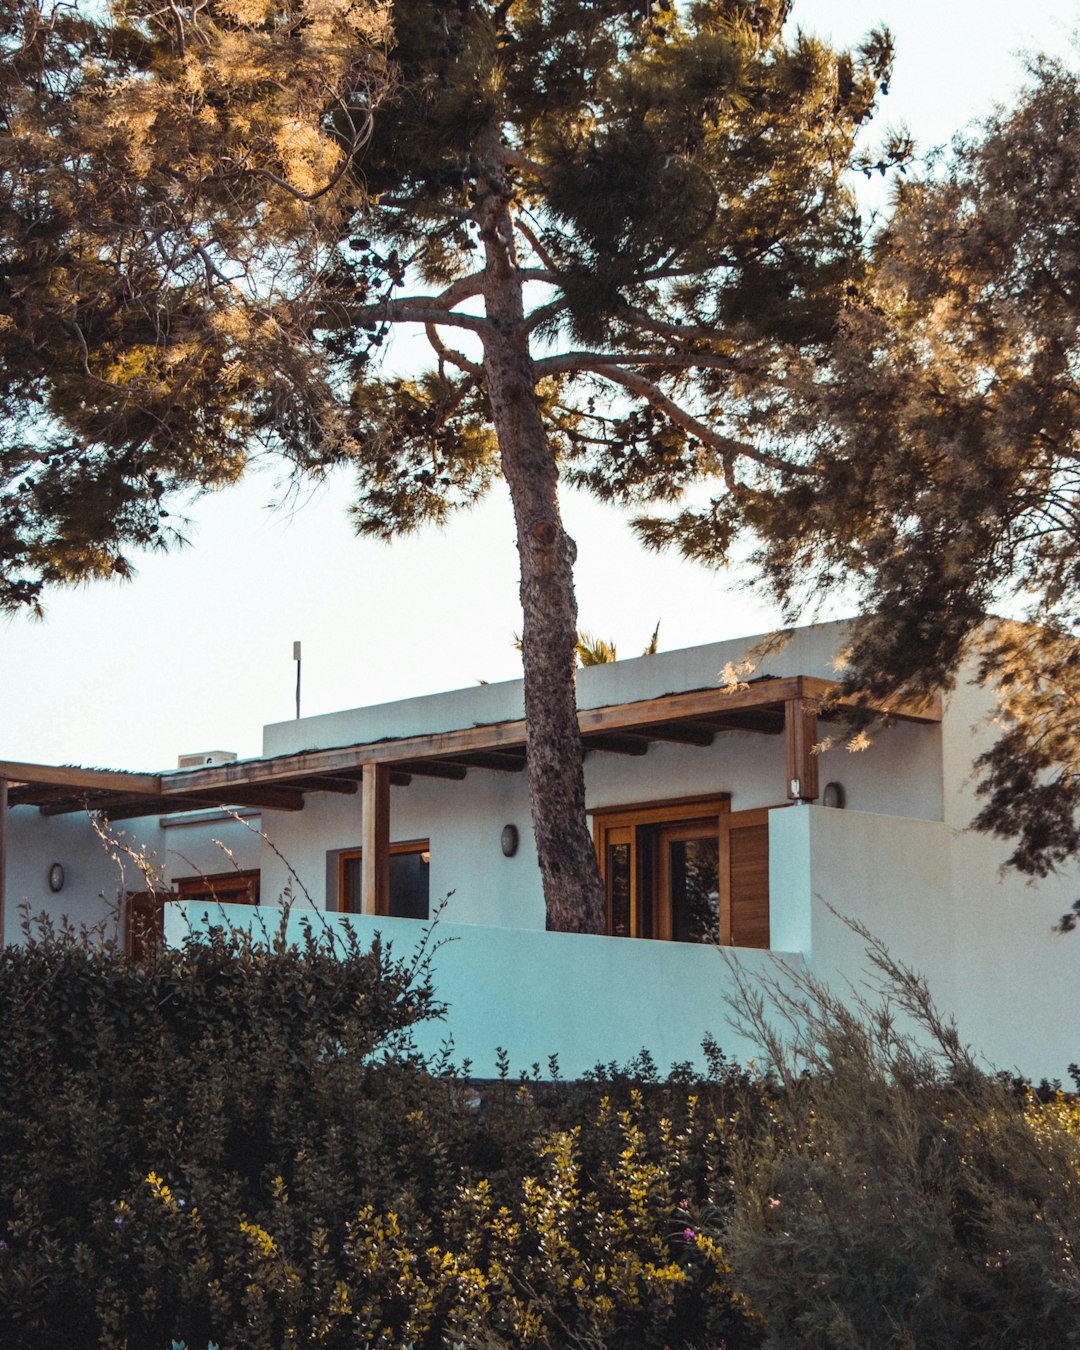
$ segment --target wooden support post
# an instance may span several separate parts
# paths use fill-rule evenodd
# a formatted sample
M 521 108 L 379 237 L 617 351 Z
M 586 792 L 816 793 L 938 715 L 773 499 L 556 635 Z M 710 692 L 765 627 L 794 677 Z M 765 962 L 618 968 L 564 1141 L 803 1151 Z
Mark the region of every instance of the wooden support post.
M 4 945 L 5 939 L 6 910 L 5 899 L 5 885 L 7 865 L 8 780 L 0 777 L 0 945 Z
M 787 796 L 794 801 L 814 801 L 819 795 L 819 774 L 818 757 L 812 750 L 817 741 L 817 724 L 818 708 L 815 701 L 800 697 L 785 700 L 785 725 L 787 773 Z
M 389 909 L 389 809 L 390 769 L 386 764 L 366 763 L 362 765 L 362 838 L 361 879 L 362 913 L 387 915 Z

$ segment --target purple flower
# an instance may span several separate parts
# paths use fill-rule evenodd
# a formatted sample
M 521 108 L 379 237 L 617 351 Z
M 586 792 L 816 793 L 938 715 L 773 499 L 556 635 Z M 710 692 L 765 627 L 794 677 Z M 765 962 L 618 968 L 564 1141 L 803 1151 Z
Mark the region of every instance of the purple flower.
M 688 1243 L 697 1241 L 697 1233 L 692 1228 L 688 1227 L 684 1229 L 683 1237 Z

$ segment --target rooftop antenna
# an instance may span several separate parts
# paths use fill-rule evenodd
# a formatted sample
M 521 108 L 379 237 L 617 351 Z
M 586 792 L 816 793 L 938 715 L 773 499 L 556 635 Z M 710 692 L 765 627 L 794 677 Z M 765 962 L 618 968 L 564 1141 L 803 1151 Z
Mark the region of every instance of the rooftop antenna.
M 296 718 L 300 720 L 301 696 L 301 642 L 297 640 L 293 642 L 293 659 L 296 664 L 296 692 L 295 696 L 296 712 Z

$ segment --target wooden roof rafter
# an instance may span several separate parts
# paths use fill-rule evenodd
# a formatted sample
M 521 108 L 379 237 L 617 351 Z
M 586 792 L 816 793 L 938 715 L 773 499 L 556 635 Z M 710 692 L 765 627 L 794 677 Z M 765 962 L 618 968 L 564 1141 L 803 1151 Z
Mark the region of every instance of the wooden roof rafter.
M 525 722 L 515 720 L 430 733 L 155 774 L 142 774 L 0 761 L 0 780 L 10 783 L 9 805 L 38 805 L 47 815 L 96 808 L 114 819 L 158 813 L 164 814 L 229 805 L 293 811 L 302 809 L 306 792 L 356 793 L 366 766 L 383 766 L 391 784 L 405 785 L 415 776 L 461 781 L 471 769 L 519 773 L 525 768 Z M 941 721 L 940 699 L 925 710 L 841 695 L 835 683 L 814 676 L 764 677 L 728 688 L 715 686 L 579 711 L 584 749 L 623 755 L 641 755 L 656 741 L 705 747 L 724 729 L 779 734 L 794 725 L 791 710 L 798 705 L 810 718 L 843 716 L 846 712 L 867 711 L 894 719 L 926 723 Z M 796 778 L 811 779 L 811 769 L 807 761 Z

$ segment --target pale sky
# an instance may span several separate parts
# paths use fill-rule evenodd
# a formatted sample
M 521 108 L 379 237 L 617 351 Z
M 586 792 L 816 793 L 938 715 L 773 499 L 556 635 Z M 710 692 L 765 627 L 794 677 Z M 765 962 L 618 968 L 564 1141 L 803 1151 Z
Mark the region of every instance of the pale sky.
M 314 714 L 518 676 L 521 668 L 511 638 L 518 627 L 517 565 L 509 503 L 501 484 L 483 505 L 442 531 L 430 530 L 387 546 L 353 538 L 345 515 L 350 485 L 345 479 L 285 502 L 271 472 L 197 503 L 191 547 L 174 554 L 141 558 L 135 582 L 93 585 L 50 595 L 45 621 L 0 619 L 0 759 L 154 770 L 174 766 L 180 753 L 227 748 L 244 756 L 260 754 L 262 725 L 294 716 L 293 640 L 303 642 L 303 713 Z M 898 50 L 894 80 L 877 125 L 907 122 L 924 150 L 1011 96 L 1022 75 L 1018 52 L 1067 51 L 1080 15 L 1078 0 L 1019 6 L 994 0 L 795 0 L 793 23 L 847 45 L 880 22 L 893 29 Z M 767 630 L 778 618 L 722 574 L 639 550 L 619 513 L 576 494 L 563 494 L 564 517 L 578 546 L 577 589 L 582 627 L 616 642 L 621 656 L 637 656 L 661 618 L 661 648 L 671 649 Z

